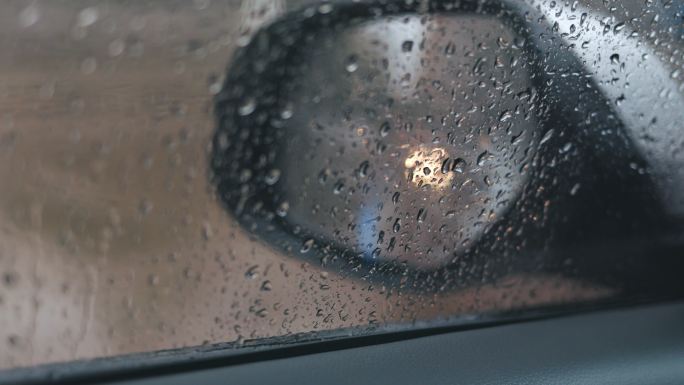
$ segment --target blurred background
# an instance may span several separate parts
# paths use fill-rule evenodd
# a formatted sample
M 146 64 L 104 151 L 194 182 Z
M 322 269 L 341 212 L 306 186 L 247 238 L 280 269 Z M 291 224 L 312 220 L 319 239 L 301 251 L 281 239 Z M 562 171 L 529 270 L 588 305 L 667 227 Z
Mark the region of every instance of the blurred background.
M 288 11 L 299 8 L 304 1 L 266 0 L 25 1 L 7 0 L 0 5 L 0 217 L 0 369 L 225 342 L 240 344 L 268 337 L 356 327 L 359 333 L 375 328 L 528 307 L 604 299 L 616 294 L 613 288 L 549 273 L 512 273 L 494 283 L 485 282 L 457 290 L 404 290 L 360 277 L 350 277 L 288 254 L 249 233 L 225 210 L 209 180 L 209 154 L 216 125 L 213 99 L 222 89 L 227 65 L 257 30 Z M 496 35 L 485 43 L 496 47 Z

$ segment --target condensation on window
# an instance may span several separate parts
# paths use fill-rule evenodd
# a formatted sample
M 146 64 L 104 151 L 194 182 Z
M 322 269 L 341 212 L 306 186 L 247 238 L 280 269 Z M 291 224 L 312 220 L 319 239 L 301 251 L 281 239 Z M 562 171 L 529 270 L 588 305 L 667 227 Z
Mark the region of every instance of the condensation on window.
M 381 332 L 397 325 L 473 322 L 510 312 L 681 296 L 681 219 L 684 212 L 684 177 L 681 124 L 684 119 L 684 5 L 678 1 L 348 1 L 237 0 L 51 1 L 3 1 L 0 6 L 0 363 L 3 369 L 228 342 L 235 348 L 268 338 L 335 331 L 341 336 Z

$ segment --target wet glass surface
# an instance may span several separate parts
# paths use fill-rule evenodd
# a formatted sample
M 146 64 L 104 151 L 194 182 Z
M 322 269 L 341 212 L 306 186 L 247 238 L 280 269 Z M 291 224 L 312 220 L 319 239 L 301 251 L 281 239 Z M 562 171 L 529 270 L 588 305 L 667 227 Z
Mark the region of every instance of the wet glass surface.
M 684 180 L 683 4 L 676 2 L 445 1 L 317 2 L 274 0 L 152 1 L 7 1 L 0 4 L 0 248 L 0 369 L 228 342 L 237 349 L 245 343 L 308 332 L 339 331 L 339 336 L 374 333 L 399 325 L 474 322 L 513 310 L 572 309 L 581 304 L 651 301 L 682 297 Z

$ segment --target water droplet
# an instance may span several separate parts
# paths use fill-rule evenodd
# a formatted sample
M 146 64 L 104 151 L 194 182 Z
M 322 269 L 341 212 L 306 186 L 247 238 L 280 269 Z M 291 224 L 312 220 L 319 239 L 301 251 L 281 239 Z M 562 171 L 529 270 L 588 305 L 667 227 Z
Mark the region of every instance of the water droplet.
M 12 334 L 7 337 L 7 342 L 10 347 L 13 348 L 18 346 L 20 342 L 20 339 L 18 335 Z
M 94 7 L 89 7 L 80 11 L 77 18 L 77 25 L 80 27 L 86 27 L 90 26 L 96 22 L 97 22 L 99 15 L 97 9 Z
M 271 291 L 272 289 L 272 285 L 270 281 L 269 280 L 265 280 L 262 284 L 260 289 L 263 291 Z
M 461 158 L 457 158 L 457 160 L 456 158 L 452 164 L 451 169 L 451 170 L 459 173 L 463 173 L 466 166 L 466 164 L 465 160 Z
M 115 39 L 109 44 L 108 48 L 108 52 L 111 57 L 115 57 L 120 55 L 124 52 L 125 48 L 125 44 L 123 40 L 121 39 Z
M 154 206 L 149 200 L 145 199 L 143 199 L 139 204 L 138 208 L 139 212 L 143 217 L 148 215 L 152 210 Z
M 202 226 L 202 234 L 204 239 L 207 240 L 211 239 L 213 235 L 213 230 L 211 224 L 208 222 L 204 222 Z
M 553 137 L 554 133 L 554 129 L 550 129 L 545 133 L 539 143 L 539 145 L 542 145 L 548 141 Z
M 612 64 L 619 64 L 620 60 L 620 58 L 619 54 L 615 53 L 610 56 L 610 60 Z
M 391 129 L 391 127 L 389 123 L 388 122 L 384 122 L 381 126 L 380 129 L 380 136 L 382 137 L 386 137 Z
M 81 71 L 85 74 L 90 74 L 94 73 L 97 67 L 97 62 L 95 58 L 91 57 L 83 60 L 81 64 Z
M 148 277 L 148 282 L 150 286 L 158 286 L 160 279 L 158 275 L 154 274 L 150 274 Z
M 367 176 L 369 167 L 369 162 L 367 161 L 363 161 L 360 165 L 358 171 L 358 176 L 363 178 Z
M 407 40 L 402 43 L 402 51 L 405 52 L 411 52 L 413 47 L 413 41 L 409 40 Z
M 479 166 L 483 166 L 490 157 L 490 155 L 488 151 L 483 151 L 477 158 L 477 165 Z
M 216 95 L 220 93 L 221 89 L 221 82 L 217 80 L 217 81 L 212 82 L 209 86 L 209 93 L 212 95 Z
M 277 183 L 280 177 L 281 173 L 279 169 L 271 169 L 266 175 L 264 179 L 264 182 L 268 185 L 273 185 Z
M 445 55 L 450 56 L 455 54 L 456 45 L 452 42 L 449 42 L 446 46 L 444 50 Z
M 333 7 L 331 4 L 327 3 L 323 4 L 318 7 L 318 12 L 321 14 L 328 14 L 333 11 Z
M 258 272 L 259 266 L 257 265 L 253 265 L 249 267 L 245 273 L 245 277 L 249 279 L 254 279 L 258 278 L 259 274 Z
M 576 183 L 571 189 L 569 194 L 573 196 L 576 195 L 579 190 L 581 186 L 580 183 Z
M 416 218 L 419 223 L 423 223 L 426 218 L 427 214 L 427 210 L 423 208 L 420 208 L 419 210 Z
M 30 5 L 25 8 L 19 13 L 19 24 L 23 27 L 29 27 L 35 24 L 40 18 L 40 14 L 38 8 L 34 5 Z
M 300 250 L 301 253 L 305 253 L 309 252 L 312 248 L 314 244 L 314 240 L 315 239 L 311 238 L 304 241 Z
M 4 272 L 2 276 L 2 281 L 5 287 L 11 288 L 12 287 L 16 286 L 17 283 L 19 279 L 19 275 L 13 272 Z
M 281 112 L 280 115 L 281 119 L 286 120 L 290 119 L 293 115 L 293 113 L 294 113 L 292 104 L 288 104 Z
M 276 210 L 276 214 L 280 217 L 284 217 L 287 216 L 289 209 L 290 206 L 288 202 L 286 201 L 282 202 L 281 202 Z
M 493 184 L 493 182 L 489 176 L 487 176 L 489 175 L 485 176 L 483 180 L 486 185 L 491 187 Z
M 580 26 L 583 26 L 588 16 L 588 14 L 586 13 L 582 13 L 580 17 Z
M 253 98 L 248 98 L 243 101 L 243 102 L 238 108 L 238 114 L 241 116 L 247 116 L 251 114 L 255 111 L 256 107 L 256 100 Z
M 350 73 L 351 73 L 355 72 L 358 68 L 359 67 L 358 63 L 357 58 L 355 55 L 351 55 L 347 60 L 345 67 L 346 71 Z
M 450 158 L 448 158 L 444 160 L 441 167 L 441 171 L 443 174 L 447 174 L 450 170 L 451 172 L 451 163 L 452 163 Z
M 335 195 L 339 195 L 340 194 L 344 191 L 345 187 L 344 183 L 341 179 L 340 181 L 336 182 L 334 186 L 333 187 L 333 192 Z

